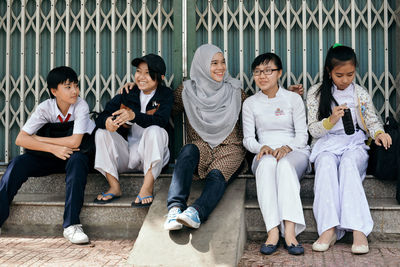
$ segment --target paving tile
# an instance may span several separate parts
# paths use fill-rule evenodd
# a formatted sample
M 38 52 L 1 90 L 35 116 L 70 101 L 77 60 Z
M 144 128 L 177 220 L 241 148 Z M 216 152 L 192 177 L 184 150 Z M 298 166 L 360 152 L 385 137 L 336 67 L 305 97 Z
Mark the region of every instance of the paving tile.
M 399 242 L 394 243 L 386 242 L 370 244 L 370 253 L 363 255 L 353 255 L 351 252 L 351 244 L 343 243 L 338 243 L 336 244 L 326 252 L 315 252 L 311 250 L 312 244 L 303 244 L 305 250 L 305 254 L 301 256 L 295 256 L 289 255 L 283 247 L 280 247 L 276 253 L 270 256 L 262 255 L 259 251 L 261 242 L 250 242 L 246 244 L 245 250 L 238 266 L 243 267 L 252 266 L 352 266 L 356 267 L 373 266 L 400 266 L 400 249 Z
M 46 238 L 28 237 L 0 237 L 0 265 L 3 266 L 97 266 L 125 266 L 127 257 L 134 244 L 134 240 L 108 240 L 92 239 L 91 243 L 87 245 L 73 245 L 68 241 L 61 237 L 50 237 Z

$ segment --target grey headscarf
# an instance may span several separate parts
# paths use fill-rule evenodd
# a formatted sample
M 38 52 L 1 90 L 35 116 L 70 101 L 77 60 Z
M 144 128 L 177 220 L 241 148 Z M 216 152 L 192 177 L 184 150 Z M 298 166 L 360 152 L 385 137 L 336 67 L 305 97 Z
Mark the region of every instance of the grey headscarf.
M 241 107 L 241 82 L 231 77 L 226 70 L 222 83 L 212 79 L 210 72 L 212 58 L 217 53 L 222 53 L 221 49 L 213 45 L 206 44 L 199 47 L 196 51 L 191 65 L 190 76 L 191 80 L 184 81 L 184 88 L 182 94 L 182 98 L 186 114 L 191 125 L 201 138 L 213 148 L 217 146 L 224 141 L 227 136 L 231 133 L 238 119 Z

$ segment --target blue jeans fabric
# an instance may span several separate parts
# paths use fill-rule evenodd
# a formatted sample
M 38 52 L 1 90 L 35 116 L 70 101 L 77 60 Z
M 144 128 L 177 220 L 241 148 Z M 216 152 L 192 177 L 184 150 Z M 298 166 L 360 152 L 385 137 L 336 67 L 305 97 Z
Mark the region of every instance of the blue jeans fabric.
M 183 147 L 176 161 L 175 167 L 173 172 L 172 179 L 168 194 L 167 206 L 168 210 L 175 206 L 184 211 L 187 207 L 187 202 L 190 192 L 193 175 L 198 165 L 200 156 L 198 147 L 193 144 L 188 144 Z M 205 181 L 205 185 L 201 195 L 192 205 L 199 213 L 200 221 L 202 222 L 206 221 L 209 215 L 214 209 L 224 194 L 227 184 L 223 175 L 220 170 L 214 169 L 207 174 Z
M 8 166 L 0 182 L 0 228 L 4 223 L 10 214 L 10 205 L 14 197 L 22 185 L 30 177 L 44 176 L 56 173 L 66 172 L 66 192 L 63 227 L 65 228 L 74 224 L 80 224 L 79 215 L 83 204 L 84 194 L 89 168 L 89 160 L 88 156 L 78 151 L 73 153 L 68 160 L 63 160 L 56 158 L 47 158 L 27 153 L 19 156 L 13 159 Z

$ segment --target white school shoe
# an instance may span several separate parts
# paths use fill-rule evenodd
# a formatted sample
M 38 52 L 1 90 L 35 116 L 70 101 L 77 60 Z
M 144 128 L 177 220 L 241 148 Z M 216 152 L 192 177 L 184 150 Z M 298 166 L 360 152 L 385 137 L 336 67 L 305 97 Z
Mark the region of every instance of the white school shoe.
M 352 249 L 351 250 L 353 254 L 365 254 L 369 252 L 369 246 L 367 245 L 359 245 L 361 246 L 352 245 Z
M 313 243 L 312 248 L 313 251 L 324 252 L 328 250 L 329 248 L 330 247 L 334 245 L 337 239 L 337 237 L 336 232 L 332 237 L 329 243 L 318 243 L 317 241 Z
M 84 244 L 89 242 L 89 238 L 88 237 L 84 232 L 81 224 L 76 224 L 74 225 L 70 225 L 69 227 L 65 228 L 64 229 L 63 236 L 71 242 L 71 243 L 76 244 Z

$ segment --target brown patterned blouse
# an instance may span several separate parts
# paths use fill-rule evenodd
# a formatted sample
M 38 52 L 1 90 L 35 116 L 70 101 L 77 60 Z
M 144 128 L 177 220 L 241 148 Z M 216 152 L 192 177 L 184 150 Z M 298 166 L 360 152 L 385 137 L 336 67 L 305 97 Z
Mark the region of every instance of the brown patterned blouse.
M 197 146 L 200 152 L 200 158 L 198 168 L 198 176 L 203 180 L 212 169 L 217 169 L 221 171 L 226 181 L 228 181 L 241 165 L 245 157 L 246 151 L 242 144 L 243 136 L 242 126 L 239 118 L 233 130 L 227 138 L 223 142 L 213 149 L 200 137 L 190 124 L 185 113 L 187 144 L 193 144 Z M 173 108 L 173 114 L 184 112 L 184 108 L 182 98 L 183 85 L 181 84 L 174 92 L 174 98 L 175 100 Z M 246 97 L 245 93 L 242 90 L 242 103 Z

